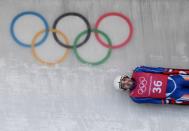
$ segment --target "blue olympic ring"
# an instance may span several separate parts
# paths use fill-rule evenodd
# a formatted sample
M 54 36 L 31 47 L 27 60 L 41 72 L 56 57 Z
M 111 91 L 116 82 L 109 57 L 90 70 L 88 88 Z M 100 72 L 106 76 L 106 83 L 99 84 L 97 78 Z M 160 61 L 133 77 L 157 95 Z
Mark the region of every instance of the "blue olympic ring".
M 10 29 L 11 35 L 18 45 L 19 44 L 21 46 L 28 48 L 32 47 L 30 46 L 32 45 L 28 45 L 27 43 L 22 42 L 16 37 L 14 29 L 15 24 L 17 20 L 21 17 L 25 15 L 32 15 L 36 16 L 41 19 L 44 24 L 46 30 L 50 29 L 49 28 L 48 22 L 46 20 L 41 14 L 31 11 L 26 11 L 28 12 L 23 12 L 14 17 L 14 18 L 11 24 Z M 47 40 L 48 35 L 48 31 L 45 31 L 45 34 L 43 38 L 38 42 L 37 42 L 35 46 L 38 46 L 45 42 L 46 38 Z

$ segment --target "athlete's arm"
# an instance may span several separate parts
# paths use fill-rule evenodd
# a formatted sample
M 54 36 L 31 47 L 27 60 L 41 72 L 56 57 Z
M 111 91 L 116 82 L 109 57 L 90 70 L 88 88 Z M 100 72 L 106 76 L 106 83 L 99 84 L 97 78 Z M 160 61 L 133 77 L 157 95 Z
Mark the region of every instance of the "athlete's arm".
M 132 100 L 137 103 L 146 103 L 159 104 L 165 104 L 166 103 L 165 100 L 161 99 L 149 98 L 139 98 L 131 97 Z
M 189 74 L 189 69 L 180 69 L 170 68 L 156 67 L 150 67 L 144 66 L 140 66 L 138 67 L 133 71 L 136 72 L 143 72 L 156 73 L 160 73 L 169 75 L 180 74 Z
M 135 68 L 134 72 L 142 72 L 155 73 L 161 73 L 168 72 L 168 68 L 156 67 L 150 67 L 144 66 L 140 66 L 136 68 Z

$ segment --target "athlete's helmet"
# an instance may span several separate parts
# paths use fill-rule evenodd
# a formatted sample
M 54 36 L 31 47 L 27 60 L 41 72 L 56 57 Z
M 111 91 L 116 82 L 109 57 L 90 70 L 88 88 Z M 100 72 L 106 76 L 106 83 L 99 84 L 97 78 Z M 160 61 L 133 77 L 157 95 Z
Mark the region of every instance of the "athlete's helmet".
M 117 76 L 114 80 L 114 85 L 115 89 L 118 89 L 116 90 L 121 89 L 121 84 L 120 84 L 122 77 L 123 76 Z

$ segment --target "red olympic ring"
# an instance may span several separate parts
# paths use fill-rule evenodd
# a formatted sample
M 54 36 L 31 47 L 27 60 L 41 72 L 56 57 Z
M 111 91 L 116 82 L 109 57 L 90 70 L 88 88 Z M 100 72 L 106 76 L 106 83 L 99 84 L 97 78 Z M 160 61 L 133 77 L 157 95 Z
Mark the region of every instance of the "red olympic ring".
M 99 26 L 101 21 L 107 17 L 112 16 L 117 16 L 123 18 L 127 23 L 129 27 L 129 31 L 130 29 L 128 37 L 122 42 L 118 44 L 109 46 L 108 43 L 104 42 L 99 36 L 100 35 L 96 33 L 95 36 L 96 38 L 99 42 L 101 44 L 105 47 L 108 48 L 114 48 L 112 49 L 120 48 L 126 45 L 131 40 L 133 33 L 133 27 L 132 23 L 128 17 L 120 13 L 116 12 L 109 12 L 111 13 L 107 13 L 99 17 L 99 18 L 96 23 L 95 27 L 97 30 Z

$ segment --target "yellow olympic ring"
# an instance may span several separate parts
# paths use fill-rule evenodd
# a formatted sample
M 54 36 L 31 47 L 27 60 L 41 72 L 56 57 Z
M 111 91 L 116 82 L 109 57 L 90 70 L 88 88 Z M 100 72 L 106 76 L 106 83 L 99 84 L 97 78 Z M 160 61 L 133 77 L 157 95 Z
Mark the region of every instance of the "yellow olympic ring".
M 44 29 L 36 33 L 32 40 L 31 48 L 32 50 L 32 54 L 35 59 L 42 64 L 44 64 L 50 66 L 55 66 L 53 65 L 58 64 L 64 62 L 64 61 L 68 56 L 68 55 L 70 52 L 69 48 L 68 50 L 67 48 L 63 56 L 59 58 L 52 62 L 53 61 L 48 61 L 44 60 L 38 56 L 38 55 L 35 49 L 35 45 L 38 37 L 43 33 L 47 31 Z M 60 36 L 64 38 L 66 44 L 69 45 L 69 41 L 66 35 L 62 32 L 56 29 L 48 29 L 48 32 L 51 32 L 60 34 Z

